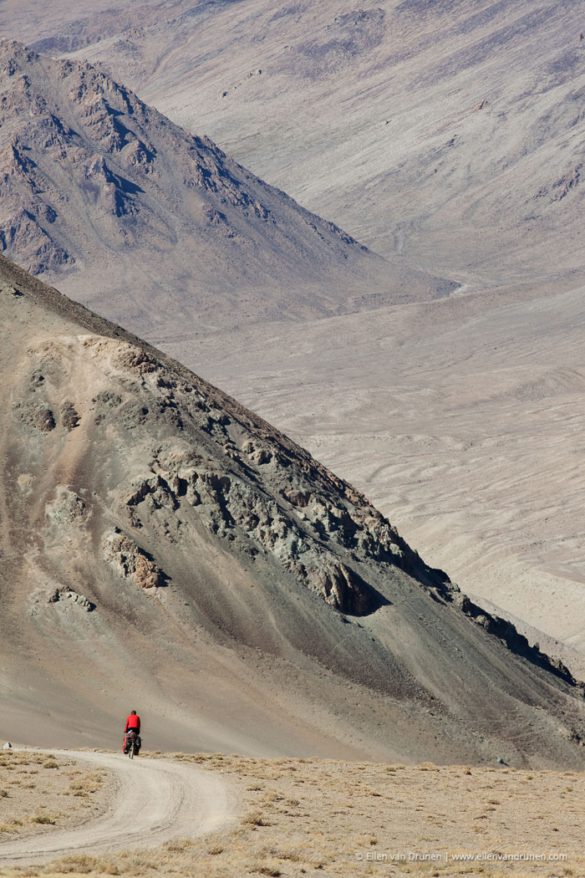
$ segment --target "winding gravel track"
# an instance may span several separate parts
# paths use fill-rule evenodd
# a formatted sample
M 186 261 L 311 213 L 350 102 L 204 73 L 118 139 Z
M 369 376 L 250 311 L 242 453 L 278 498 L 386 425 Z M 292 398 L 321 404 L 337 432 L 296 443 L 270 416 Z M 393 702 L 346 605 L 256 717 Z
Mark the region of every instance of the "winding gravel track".
M 216 831 L 235 822 L 235 796 L 225 779 L 189 764 L 155 759 L 129 759 L 120 754 L 67 751 L 57 751 L 62 755 L 89 763 L 96 768 L 106 769 L 113 774 L 116 784 L 114 795 L 107 812 L 94 820 L 69 828 L 0 844 L 0 865 L 38 863 L 74 853 L 102 854 L 124 849 L 157 847 L 173 837 L 195 837 Z

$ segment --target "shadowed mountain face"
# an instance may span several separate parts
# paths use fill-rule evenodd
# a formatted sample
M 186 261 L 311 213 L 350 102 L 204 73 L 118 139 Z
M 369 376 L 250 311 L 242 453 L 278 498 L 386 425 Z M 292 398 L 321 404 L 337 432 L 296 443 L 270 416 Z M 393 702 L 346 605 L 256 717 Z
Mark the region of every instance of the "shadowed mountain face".
M 66 287 L 87 302 L 106 307 L 109 314 L 142 329 L 173 317 L 179 326 L 198 317 L 213 326 L 240 323 L 269 316 L 294 317 L 332 313 L 355 307 L 365 292 L 397 297 L 430 292 L 429 282 L 412 274 L 409 288 L 399 289 L 398 272 L 338 228 L 303 209 L 283 193 L 268 186 L 231 160 L 209 138 L 190 136 L 101 71 L 83 63 L 44 59 L 15 42 L 0 42 L 0 249 L 35 274 L 63 274 Z
M 384 256 L 401 251 L 411 262 L 482 287 L 583 272 L 582 199 L 585 72 L 584 3 L 547 0 L 454 0 L 445 3 L 420 0 L 331 0 L 287 3 L 277 10 L 271 0 L 248 0 L 244 3 L 148 2 L 141 6 L 141 24 L 136 28 L 135 3 L 115 0 L 104 13 L 87 2 L 47 17 L 39 0 L 9 1 L 2 20 L 45 50 L 76 53 L 102 62 L 149 101 L 188 128 L 202 126 L 240 160 L 274 184 L 281 185 L 312 209 L 332 218 Z
M 106 741 L 130 698 L 149 718 L 152 746 L 217 747 L 267 753 L 290 752 L 447 760 L 491 760 L 502 753 L 517 764 L 582 764 L 583 695 L 566 670 L 529 647 L 510 625 L 479 611 L 440 571 L 429 569 L 367 500 L 269 425 L 179 365 L 2 260 L 0 264 L 2 435 L 0 619 L 3 705 L 2 734 L 33 743 Z

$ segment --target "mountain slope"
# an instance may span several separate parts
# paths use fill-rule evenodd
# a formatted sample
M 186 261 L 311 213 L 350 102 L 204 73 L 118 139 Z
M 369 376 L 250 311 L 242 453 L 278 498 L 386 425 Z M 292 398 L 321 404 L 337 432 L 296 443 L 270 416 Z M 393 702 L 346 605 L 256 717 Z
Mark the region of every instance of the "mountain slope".
M 43 4 L 27 0 L 28 22 L 21 22 L 15 4 L 4 13 L 5 27 L 19 27 L 44 50 L 75 53 L 103 62 L 153 104 L 188 128 L 202 126 L 234 155 L 272 183 L 283 186 L 306 205 L 330 217 L 384 256 L 401 251 L 412 263 L 481 286 L 583 273 L 582 199 L 585 66 L 584 3 L 555 0 L 454 0 L 448 3 L 425 0 L 326 0 L 320 3 L 296 2 L 276 10 L 270 0 L 249 0 L 245 3 L 175 2 L 144 3 L 138 28 L 132 3 L 116 1 L 102 14 L 83 2 L 65 23 L 38 16 Z
M 275 326 L 193 342 L 193 332 L 154 334 L 169 352 L 208 376 L 299 439 L 321 459 L 370 494 L 429 559 L 449 570 L 467 591 L 498 606 L 544 644 L 538 629 L 568 647 L 565 660 L 584 677 L 584 539 L 579 516 L 585 501 L 581 420 L 583 393 L 582 182 L 583 4 L 524 0 L 425 2 L 296 2 L 276 11 L 270 3 L 150 2 L 140 6 L 140 27 L 135 27 L 136 5 L 123 0 L 52 4 L 50 16 L 40 0 L 7 0 L 0 9 L 0 27 L 53 52 L 76 52 L 104 62 L 145 97 L 188 126 L 202 127 L 251 167 L 389 254 L 400 249 L 410 259 L 465 282 L 479 294 L 402 310 L 353 315 L 311 327 Z
M 375 293 L 389 298 L 430 292 L 427 279 L 410 274 L 412 285 L 400 289 L 400 273 L 333 225 L 306 211 L 280 191 L 271 188 L 231 160 L 209 139 L 189 135 L 100 71 L 86 64 L 42 58 L 16 42 L 0 42 L 0 248 L 35 274 L 65 274 L 66 289 L 135 328 L 150 329 L 162 319 L 175 320 L 178 326 L 202 318 L 211 325 L 230 325 L 269 316 L 294 317 L 332 313 L 354 307 L 352 298 Z
M 529 647 L 510 625 L 479 611 L 440 571 L 429 569 L 367 500 L 259 418 L 176 363 L 0 259 L 2 478 L 0 490 L 2 564 L 0 578 L 3 713 L 1 734 L 37 743 L 106 742 L 130 699 L 147 715 L 151 746 L 374 756 L 378 757 L 491 760 L 503 753 L 516 764 L 582 764 L 583 696 L 566 669 Z

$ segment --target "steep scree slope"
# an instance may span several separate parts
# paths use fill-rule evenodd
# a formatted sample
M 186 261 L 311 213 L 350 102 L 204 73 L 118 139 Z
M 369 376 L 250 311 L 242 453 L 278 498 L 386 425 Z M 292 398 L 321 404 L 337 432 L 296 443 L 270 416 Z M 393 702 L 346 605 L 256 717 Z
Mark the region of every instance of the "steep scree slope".
M 582 693 L 567 671 L 533 649 L 506 623 L 482 613 L 439 571 L 429 569 L 367 500 L 266 423 L 176 363 L 0 259 L 2 478 L 0 485 L 0 614 L 3 706 L 2 735 L 54 742 L 109 740 L 115 713 L 136 700 L 150 717 L 150 740 L 165 746 L 235 748 L 255 752 L 309 752 L 382 757 L 491 760 L 500 752 L 521 764 L 581 764 Z

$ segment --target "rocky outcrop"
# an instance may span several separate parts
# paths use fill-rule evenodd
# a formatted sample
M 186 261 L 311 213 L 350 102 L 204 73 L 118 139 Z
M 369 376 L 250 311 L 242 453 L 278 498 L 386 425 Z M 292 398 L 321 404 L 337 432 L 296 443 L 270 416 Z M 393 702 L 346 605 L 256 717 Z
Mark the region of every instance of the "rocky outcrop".
M 174 428 L 176 439 L 159 444 L 150 462 L 150 470 L 142 476 L 120 484 L 118 494 L 121 511 L 128 527 L 138 532 L 148 528 L 173 545 L 186 543 L 193 520 L 227 547 L 258 563 L 265 558 L 337 611 L 347 615 L 369 615 L 387 602 L 369 579 L 369 565 L 389 565 L 407 571 L 444 601 L 459 590 L 442 573 L 431 570 L 409 549 L 393 527 L 359 493 L 323 469 L 310 456 L 286 442 L 253 433 L 245 419 L 214 404 L 193 386 L 142 349 L 118 342 L 109 354 L 131 395 L 131 403 L 117 396 L 116 425 L 133 434 L 147 425 L 154 434 Z M 121 535 L 117 537 L 115 556 L 119 559 Z M 119 563 L 125 577 L 129 575 L 127 562 Z
M 82 595 L 73 590 L 66 587 L 59 587 L 50 593 L 48 600 L 48 604 L 59 604 L 68 603 L 73 604 L 83 611 L 90 613 L 96 609 L 96 605 Z
M 261 555 L 271 559 L 301 584 L 317 594 L 327 603 L 341 612 L 354 615 L 366 615 L 385 603 L 380 594 L 355 571 L 337 557 L 335 547 L 327 545 L 334 540 L 342 547 L 344 538 L 338 539 L 338 521 L 333 517 L 325 524 L 316 516 L 314 521 L 307 515 L 299 516 L 258 484 L 248 471 L 235 472 L 238 456 L 230 455 L 230 472 L 221 472 L 214 461 L 193 454 L 181 455 L 174 450 L 156 460 L 157 472 L 134 483 L 130 494 L 125 501 L 130 524 L 135 528 L 143 528 L 143 518 L 150 519 L 161 509 L 175 514 L 181 520 L 181 509 L 189 508 L 196 511 L 197 518 L 211 534 L 254 559 Z M 265 466 L 263 456 L 258 465 Z
M 118 576 L 123 579 L 131 581 L 135 586 L 145 590 L 156 589 L 167 585 L 167 577 L 145 550 L 142 549 L 127 535 L 116 530 L 104 537 L 103 546 L 104 556 Z
M 316 554 L 313 558 L 313 566 L 307 567 L 302 565 L 302 578 L 308 586 L 321 595 L 327 604 L 346 615 L 365 616 L 370 614 L 389 602 L 384 597 L 365 581 L 352 569 L 333 557 Z
M 80 416 L 72 402 L 66 399 L 61 405 L 60 410 L 60 419 L 65 428 L 70 431 L 79 425 L 80 421 Z
M 541 651 L 538 644 L 530 644 L 526 637 L 520 633 L 512 623 L 498 616 L 488 613 L 473 602 L 465 594 L 459 593 L 455 599 L 457 606 L 477 624 L 494 636 L 500 639 L 510 650 L 528 659 L 535 664 L 554 674 L 579 690 L 585 695 L 585 683 L 577 681 L 569 669 L 562 661 L 550 657 Z
M 76 523 L 85 522 L 89 514 L 89 510 L 85 501 L 75 492 L 65 486 L 57 486 L 55 499 L 46 506 L 46 510 L 47 518 L 52 522 L 58 525 L 69 525 Z
M 195 526 L 203 529 L 227 549 L 247 558 L 253 564 L 268 563 L 344 615 L 363 616 L 374 612 L 387 602 L 371 579 L 379 564 L 403 569 L 432 591 L 442 588 L 442 597 L 448 600 L 457 587 L 435 576 L 403 542 L 393 527 L 356 491 L 325 470 L 305 452 L 285 440 L 252 427 L 244 411 L 211 398 L 186 375 L 166 365 L 144 346 L 87 334 L 78 341 L 88 356 L 107 364 L 108 387 L 99 388 L 91 398 L 88 417 L 107 447 L 117 434 L 128 444 L 140 443 L 145 452 L 145 469 L 141 474 L 121 472 L 100 537 L 105 560 L 118 577 L 148 591 L 167 585 L 168 579 L 157 559 L 157 541 L 187 549 Z M 64 364 L 71 351 L 71 340 L 60 338 L 32 350 L 27 397 L 15 405 L 23 426 L 39 432 L 55 432 L 60 441 L 83 424 L 76 404 L 72 403 Z M 59 486 L 46 508 L 47 521 L 62 528 L 84 528 L 94 517 L 92 504 L 70 486 Z
M 51 235 L 43 225 L 42 214 L 48 215 L 48 206 L 40 206 L 29 202 L 14 214 L 4 218 L 0 228 L 0 252 L 19 253 L 21 262 L 31 271 L 37 274 L 59 269 L 64 266 L 73 264 L 76 260 Z
M 56 425 L 55 413 L 51 408 L 41 402 L 38 403 L 32 400 L 27 400 L 23 402 L 17 401 L 13 407 L 15 412 L 22 423 L 41 433 L 50 433 L 55 429 Z

